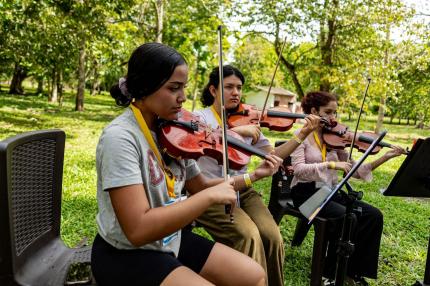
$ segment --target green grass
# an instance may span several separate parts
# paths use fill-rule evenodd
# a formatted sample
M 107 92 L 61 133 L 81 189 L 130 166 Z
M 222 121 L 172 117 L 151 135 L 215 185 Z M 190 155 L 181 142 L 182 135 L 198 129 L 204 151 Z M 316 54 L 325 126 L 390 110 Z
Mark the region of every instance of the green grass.
M 97 211 L 96 192 L 95 149 L 101 130 L 117 115 L 121 113 L 122 109 L 115 107 L 114 101 L 106 94 L 93 97 L 86 95 L 84 112 L 74 112 L 74 97 L 67 93 L 63 106 L 60 110 L 57 104 L 49 104 L 44 96 L 14 96 L 0 93 L 0 140 L 29 130 L 59 128 L 65 131 L 67 136 L 66 143 L 64 169 L 61 231 L 63 240 L 70 246 L 76 245 L 84 236 L 91 242 L 97 231 L 95 217 Z M 423 277 L 429 232 L 428 217 L 430 213 L 430 207 L 426 200 L 407 199 L 381 196 L 379 189 L 387 187 L 404 158 L 396 158 L 377 169 L 374 173 L 374 180 L 370 183 L 355 181 L 351 182 L 356 190 L 361 190 L 365 192 L 364 200 L 383 210 L 385 222 L 380 254 L 378 280 L 371 281 L 371 285 L 409 285 Z M 295 248 L 290 247 L 295 225 L 295 218 L 285 217 L 280 225 L 285 243 L 286 254 L 285 269 L 285 285 L 308 285 L 312 250 L 313 230 L 308 234 L 302 246 Z M 413 138 L 430 136 L 430 130 L 418 130 L 412 126 L 387 124 L 383 126 L 389 131 L 385 141 L 410 147 Z M 264 198 L 268 203 L 271 180 L 267 179 L 256 183 L 255 188 L 263 193 Z M 273 141 L 291 138 L 292 131 L 301 126 L 296 124 L 292 130 L 284 134 L 264 131 L 266 136 Z M 371 130 L 375 124 L 375 118 L 368 116 L 361 126 L 362 130 Z M 252 159 L 251 168 L 255 167 L 259 160 Z M 195 231 L 208 236 L 201 228 Z M 188 101 L 185 106 L 189 110 L 192 103 Z M 353 127 L 355 122 L 343 122 Z

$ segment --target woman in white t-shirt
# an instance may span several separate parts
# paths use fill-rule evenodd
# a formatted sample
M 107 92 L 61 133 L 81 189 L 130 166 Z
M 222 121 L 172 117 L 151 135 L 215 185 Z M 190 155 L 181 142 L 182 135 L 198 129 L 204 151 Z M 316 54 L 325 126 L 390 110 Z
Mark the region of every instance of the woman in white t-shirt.
M 188 70 L 184 59 L 175 49 L 158 43 L 147 43 L 137 48 L 129 59 L 127 76 L 110 90 L 117 104 L 128 108 L 104 129 L 98 144 L 96 158 L 98 181 L 97 195 L 99 210 L 97 215 L 98 233 L 93 243 L 92 256 L 92 269 L 98 285 L 266 285 L 264 270 L 249 257 L 224 245 L 210 241 L 187 230 L 181 230 L 211 206 L 230 204 L 234 207 L 236 198 L 235 191 L 246 188 L 242 176 L 232 177 L 228 183 L 221 179 L 208 179 L 203 175 L 194 160 L 166 158 L 160 153 L 156 137 L 158 119 L 175 120 L 185 100 L 184 89 L 187 82 Z M 250 176 L 253 180 L 272 175 L 278 168 L 282 160 L 274 155 L 269 155 Z M 185 201 L 180 195 L 184 187 L 193 195 Z
M 234 212 L 235 223 L 231 224 L 225 217 L 222 206 L 214 205 L 209 208 L 197 220 L 215 240 L 223 243 L 251 257 L 266 270 L 269 286 L 284 286 L 283 272 L 284 252 L 283 240 L 279 228 L 258 192 L 249 184 L 246 190 L 242 191 L 240 195 L 241 208 L 236 208 Z M 241 135 L 247 143 L 266 152 L 274 151 L 276 155 L 284 159 L 291 154 L 298 145 L 314 130 L 319 126 L 320 117 L 312 115 L 305 119 L 305 124 L 293 140 L 288 141 L 275 149 L 261 132 L 260 127 L 253 124 L 235 127 L 230 129 Z M 201 96 L 201 103 L 207 108 L 194 112 L 207 124 L 214 128 L 219 126 L 220 103 L 219 78 L 219 68 L 215 67 L 209 76 L 209 80 Z M 242 87 L 245 83 L 244 75 L 236 68 L 226 64 L 223 68 L 224 82 L 224 93 L 226 109 L 230 112 L 235 110 L 241 101 Z M 212 158 L 205 156 L 198 159 L 198 166 L 207 177 L 218 178 L 222 176 L 222 167 Z M 247 167 L 234 173 L 242 175 L 247 178 Z

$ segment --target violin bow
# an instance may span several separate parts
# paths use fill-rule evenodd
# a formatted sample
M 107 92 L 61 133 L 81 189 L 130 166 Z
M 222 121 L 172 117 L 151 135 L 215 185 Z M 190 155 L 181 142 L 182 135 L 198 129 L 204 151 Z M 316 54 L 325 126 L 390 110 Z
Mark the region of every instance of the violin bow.
M 287 37 L 285 37 L 278 57 L 274 72 L 272 77 L 271 82 L 269 86 L 267 95 L 266 96 L 261 114 L 261 115 L 258 121 L 258 125 L 260 125 L 260 123 L 264 116 L 264 112 L 266 108 L 268 99 L 273 85 L 274 79 L 275 78 L 282 54 L 287 40 Z
M 368 92 L 368 89 L 370 85 L 371 79 L 369 75 L 367 78 L 368 82 L 366 87 L 363 99 L 361 105 L 358 118 L 357 121 L 354 133 L 353 138 L 351 141 L 351 143 L 348 157 L 347 161 L 350 162 L 352 159 L 352 155 L 353 149 L 356 139 L 358 128 L 362 113 L 364 106 L 365 100 L 367 96 Z M 348 191 L 348 192 L 352 192 L 353 190 L 352 186 L 350 185 L 348 181 L 345 181 L 345 185 Z M 346 175 L 346 173 L 344 173 L 343 176 L 344 178 Z
M 223 153 L 223 172 L 224 180 L 227 181 L 229 180 L 228 149 L 227 138 L 226 112 L 224 94 L 223 73 L 223 63 L 222 32 L 222 24 L 218 28 L 219 52 L 219 84 L 221 112 L 222 131 Z M 230 215 L 230 220 L 233 224 L 234 220 L 234 217 L 231 211 L 231 205 L 225 205 L 225 213 Z M 240 207 L 240 203 L 239 192 L 236 192 L 237 207 Z
M 367 80 L 368 82 L 366 87 L 363 99 L 361 105 L 357 121 L 354 133 L 353 138 L 351 141 L 351 142 L 348 159 L 349 162 L 352 158 L 352 153 L 353 149 L 356 139 L 358 128 L 361 117 L 363 110 L 364 105 L 366 97 L 367 97 L 368 91 L 370 85 L 371 79 L 369 75 L 367 78 Z

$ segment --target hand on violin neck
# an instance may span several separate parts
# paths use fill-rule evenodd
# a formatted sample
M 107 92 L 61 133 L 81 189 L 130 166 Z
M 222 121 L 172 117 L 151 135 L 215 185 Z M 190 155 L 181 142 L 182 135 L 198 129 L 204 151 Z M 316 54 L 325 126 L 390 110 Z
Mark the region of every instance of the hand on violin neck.
M 299 134 L 302 133 L 303 138 L 299 138 L 303 140 L 309 135 L 309 134 L 318 129 L 321 123 L 321 117 L 311 114 L 304 118 L 305 122 Z
M 405 149 L 401 147 L 392 145 L 392 149 L 391 149 L 384 154 L 384 158 L 385 156 L 386 160 L 388 160 L 395 157 L 406 154 L 407 153 Z

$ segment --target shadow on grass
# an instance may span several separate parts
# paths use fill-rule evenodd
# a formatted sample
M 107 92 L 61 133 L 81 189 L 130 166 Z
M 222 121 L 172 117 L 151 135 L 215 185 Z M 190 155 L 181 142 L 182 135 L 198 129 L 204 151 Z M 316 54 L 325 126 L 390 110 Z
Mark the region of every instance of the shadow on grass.
M 108 122 L 114 119 L 117 114 L 123 110 L 113 106 L 111 102 L 107 103 L 103 100 L 92 99 L 91 102 L 98 102 L 95 103 L 112 107 L 106 114 L 106 108 L 102 107 L 98 108 L 93 108 L 91 104 L 87 109 L 82 112 L 71 110 L 66 107 L 60 108 L 49 103 L 42 103 L 40 97 L 30 97 L 11 95 L 6 95 L 4 96 L 0 96 L 0 106 L 12 107 L 20 111 L 33 111 L 28 113 L 28 117 L 38 118 L 36 120 L 43 120 L 41 117 L 46 115 L 52 117 L 61 119 L 63 117 L 69 121 L 71 117 L 76 120 L 100 122 Z M 18 124 L 28 127 L 34 127 L 36 123 L 27 121 L 30 119 L 18 119 L 19 116 L 23 116 L 21 113 L 16 115 L 11 111 L 2 111 L 0 114 L 0 118 L 9 123 Z M 5 113 L 9 113 L 9 116 L 6 117 Z
M 38 118 L 34 117 L 34 115 L 31 117 L 23 118 L 21 114 L 17 115 L 12 112 L 6 111 L 1 111 L 0 116 L 0 120 L 13 125 L 23 127 L 27 129 L 31 129 L 38 126 L 39 124 L 48 125 L 49 122 L 45 122 L 46 120 L 37 116 Z
M 110 96 L 109 92 L 103 92 L 95 96 L 92 96 L 85 92 L 84 101 L 85 103 L 106 106 L 111 106 L 115 104 L 115 100 Z M 8 94 L 8 90 L 2 88 L 0 91 L 0 97 L 11 97 L 31 100 L 31 98 L 45 98 L 47 103 L 48 95 L 46 91 L 42 93 L 36 93 L 34 89 L 26 89 L 24 94 Z M 63 95 L 63 101 L 74 102 L 76 97 L 76 91 L 65 91 Z
M 21 110 L 25 110 L 30 108 L 35 109 L 43 109 L 49 107 L 50 105 L 47 101 L 45 102 L 42 101 L 42 96 L 31 96 L 17 95 L 1 94 L 0 92 L 0 106 L 3 106 L 14 107 Z
M 49 115 L 52 117 L 57 118 L 61 118 L 63 117 L 69 119 L 73 118 L 75 120 L 86 121 L 101 122 L 105 122 L 107 123 L 113 120 L 117 115 L 116 113 L 112 112 L 113 113 L 108 113 L 102 114 L 102 110 L 98 111 L 94 110 L 93 111 L 87 110 L 81 112 L 64 110 L 55 110 L 54 112 L 50 110 Z

